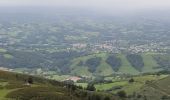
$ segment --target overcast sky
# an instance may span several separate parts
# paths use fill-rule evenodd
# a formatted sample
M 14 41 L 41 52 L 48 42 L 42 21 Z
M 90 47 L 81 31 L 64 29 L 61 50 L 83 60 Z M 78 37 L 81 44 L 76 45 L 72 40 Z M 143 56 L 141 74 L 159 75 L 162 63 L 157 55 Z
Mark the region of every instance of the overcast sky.
M 149 9 L 161 9 L 165 8 L 165 9 L 169 7 L 170 9 L 170 0 L 0 0 L 0 6 L 56 6 L 56 7 L 60 6 L 73 7 L 87 7 L 93 9 L 100 9 L 111 10 L 115 9 L 130 10 Z

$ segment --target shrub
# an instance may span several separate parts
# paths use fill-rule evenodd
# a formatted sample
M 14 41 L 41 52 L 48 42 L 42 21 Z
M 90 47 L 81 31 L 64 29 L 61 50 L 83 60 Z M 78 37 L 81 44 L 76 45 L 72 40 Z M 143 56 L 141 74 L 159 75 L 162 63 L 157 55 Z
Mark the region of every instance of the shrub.
M 126 98 L 127 96 L 126 97 L 126 92 L 124 91 L 120 91 L 116 93 L 118 94 L 117 95 L 122 98 Z
M 33 78 L 31 77 L 28 78 L 28 83 L 31 84 L 33 84 Z
M 129 83 L 133 83 L 134 81 L 134 79 L 132 77 L 129 81 Z
M 91 91 L 95 91 L 97 89 L 93 86 L 95 85 L 91 83 L 89 83 L 86 89 L 87 90 Z
M 106 100 L 110 100 L 110 98 L 111 97 L 107 96 L 103 99 Z

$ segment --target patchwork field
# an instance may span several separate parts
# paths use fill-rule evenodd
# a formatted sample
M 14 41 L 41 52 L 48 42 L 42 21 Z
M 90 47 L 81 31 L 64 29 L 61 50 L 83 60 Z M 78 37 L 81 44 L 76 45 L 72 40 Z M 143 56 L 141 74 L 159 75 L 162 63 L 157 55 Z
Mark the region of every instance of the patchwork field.
M 153 75 L 141 75 L 139 76 L 135 76 L 131 79 L 135 80 L 133 82 L 129 82 L 129 81 L 131 78 L 126 79 L 122 80 L 119 80 L 113 79 L 113 82 L 111 83 L 103 83 L 95 84 L 96 89 L 99 91 L 105 91 L 115 94 L 119 91 L 124 91 L 128 94 L 126 95 L 133 95 L 134 92 L 140 92 L 143 87 L 147 86 L 147 84 L 146 86 L 147 82 L 151 84 L 152 83 L 156 84 L 160 84 L 161 88 L 164 87 L 168 86 L 166 85 L 164 86 L 163 84 L 169 83 L 167 82 L 162 82 L 165 81 L 169 81 L 165 79 L 168 79 L 166 78 L 170 76 L 166 75 L 159 75 L 161 76 Z M 78 83 L 75 85 L 86 87 L 87 85 L 87 83 Z M 167 91 L 169 91 L 168 88 Z

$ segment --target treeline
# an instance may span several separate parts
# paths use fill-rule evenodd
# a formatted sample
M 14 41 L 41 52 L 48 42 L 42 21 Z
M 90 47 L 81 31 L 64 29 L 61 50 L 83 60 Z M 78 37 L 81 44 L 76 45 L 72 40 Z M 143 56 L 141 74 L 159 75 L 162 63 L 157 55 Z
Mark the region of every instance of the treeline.
M 101 63 L 102 58 L 100 57 L 95 57 L 87 59 L 88 60 L 84 62 L 82 61 L 81 61 L 76 65 L 81 66 L 87 66 L 90 72 L 92 72 L 92 73 L 96 71 L 96 69 Z M 120 67 L 122 63 L 120 58 L 118 58 L 114 55 L 112 55 L 108 56 L 108 58 L 106 59 L 106 63 L 107 63 L 112 67 L 114 71 L 118 71 L 118 70 Z
M 118 71 L 120 67 L 122 64 L 121 59 L 116 57 L 115 55 L 113 55 L 109 56 L 106 60 L 106 64 L 107 63 L 111 66 L 114 71 Z
M 144 66 L 144 64 L 142 56 L 137 54 L 128 54 L 126 57 L 127 59 L 133 67 L 139 71 L 142 71 L 142 69 Z
M 12 55 L 14 57 L 10 59 L 5 58 L 1 53 L 0 56 L 0 66 L 3 66 L 11 68 L 20 67 L 34 68 L 35 67 L 41 67 L 41 65 L 39 64 L 45 63 L 43 64 L 48 63 L 45 59 L 44 56 L 39 53 L 35 52 L 31 52 L 17 51 L 8 51 L 8 54 Z
M 88 66 L 89 71 L 92 72 L 92 73 L 96 71 L 96 68 L 100 65 L 101 61 L 101 57 L 94 57 L 96 58 L 91 58 L 86 61 L 85 64 L 87 66 Z

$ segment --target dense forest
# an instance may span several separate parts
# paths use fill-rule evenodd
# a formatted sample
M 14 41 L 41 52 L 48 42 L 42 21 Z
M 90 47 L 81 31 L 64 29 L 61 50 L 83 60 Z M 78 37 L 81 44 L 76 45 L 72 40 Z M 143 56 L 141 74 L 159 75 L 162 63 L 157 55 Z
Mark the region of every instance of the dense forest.
M 120 66 L 121 66 L 122 62 L 121 64 L 121 59 L 116 57 L 113 55 L 112 55 L 108 57 L 106 61 L 110 66 L 111 64 L 111 68 L 112 67 L 114 71 L 118 71 Z
M 142 57 L 139 55 L 134 54 L 130 54 L 126 56 L 128 60 L 134 68 L 135 68 L 140 71 L 141 71 L 142 67 L 144 67 L 144 63 Z
M 96 57 L 94 58 L 88 59 L 85 64 L 87 66 L 88 66 L 90 72 L 94 72 L 96 69 L 98 65 L 99 67 L 101 60 L 101 58 L 100 57 Z

